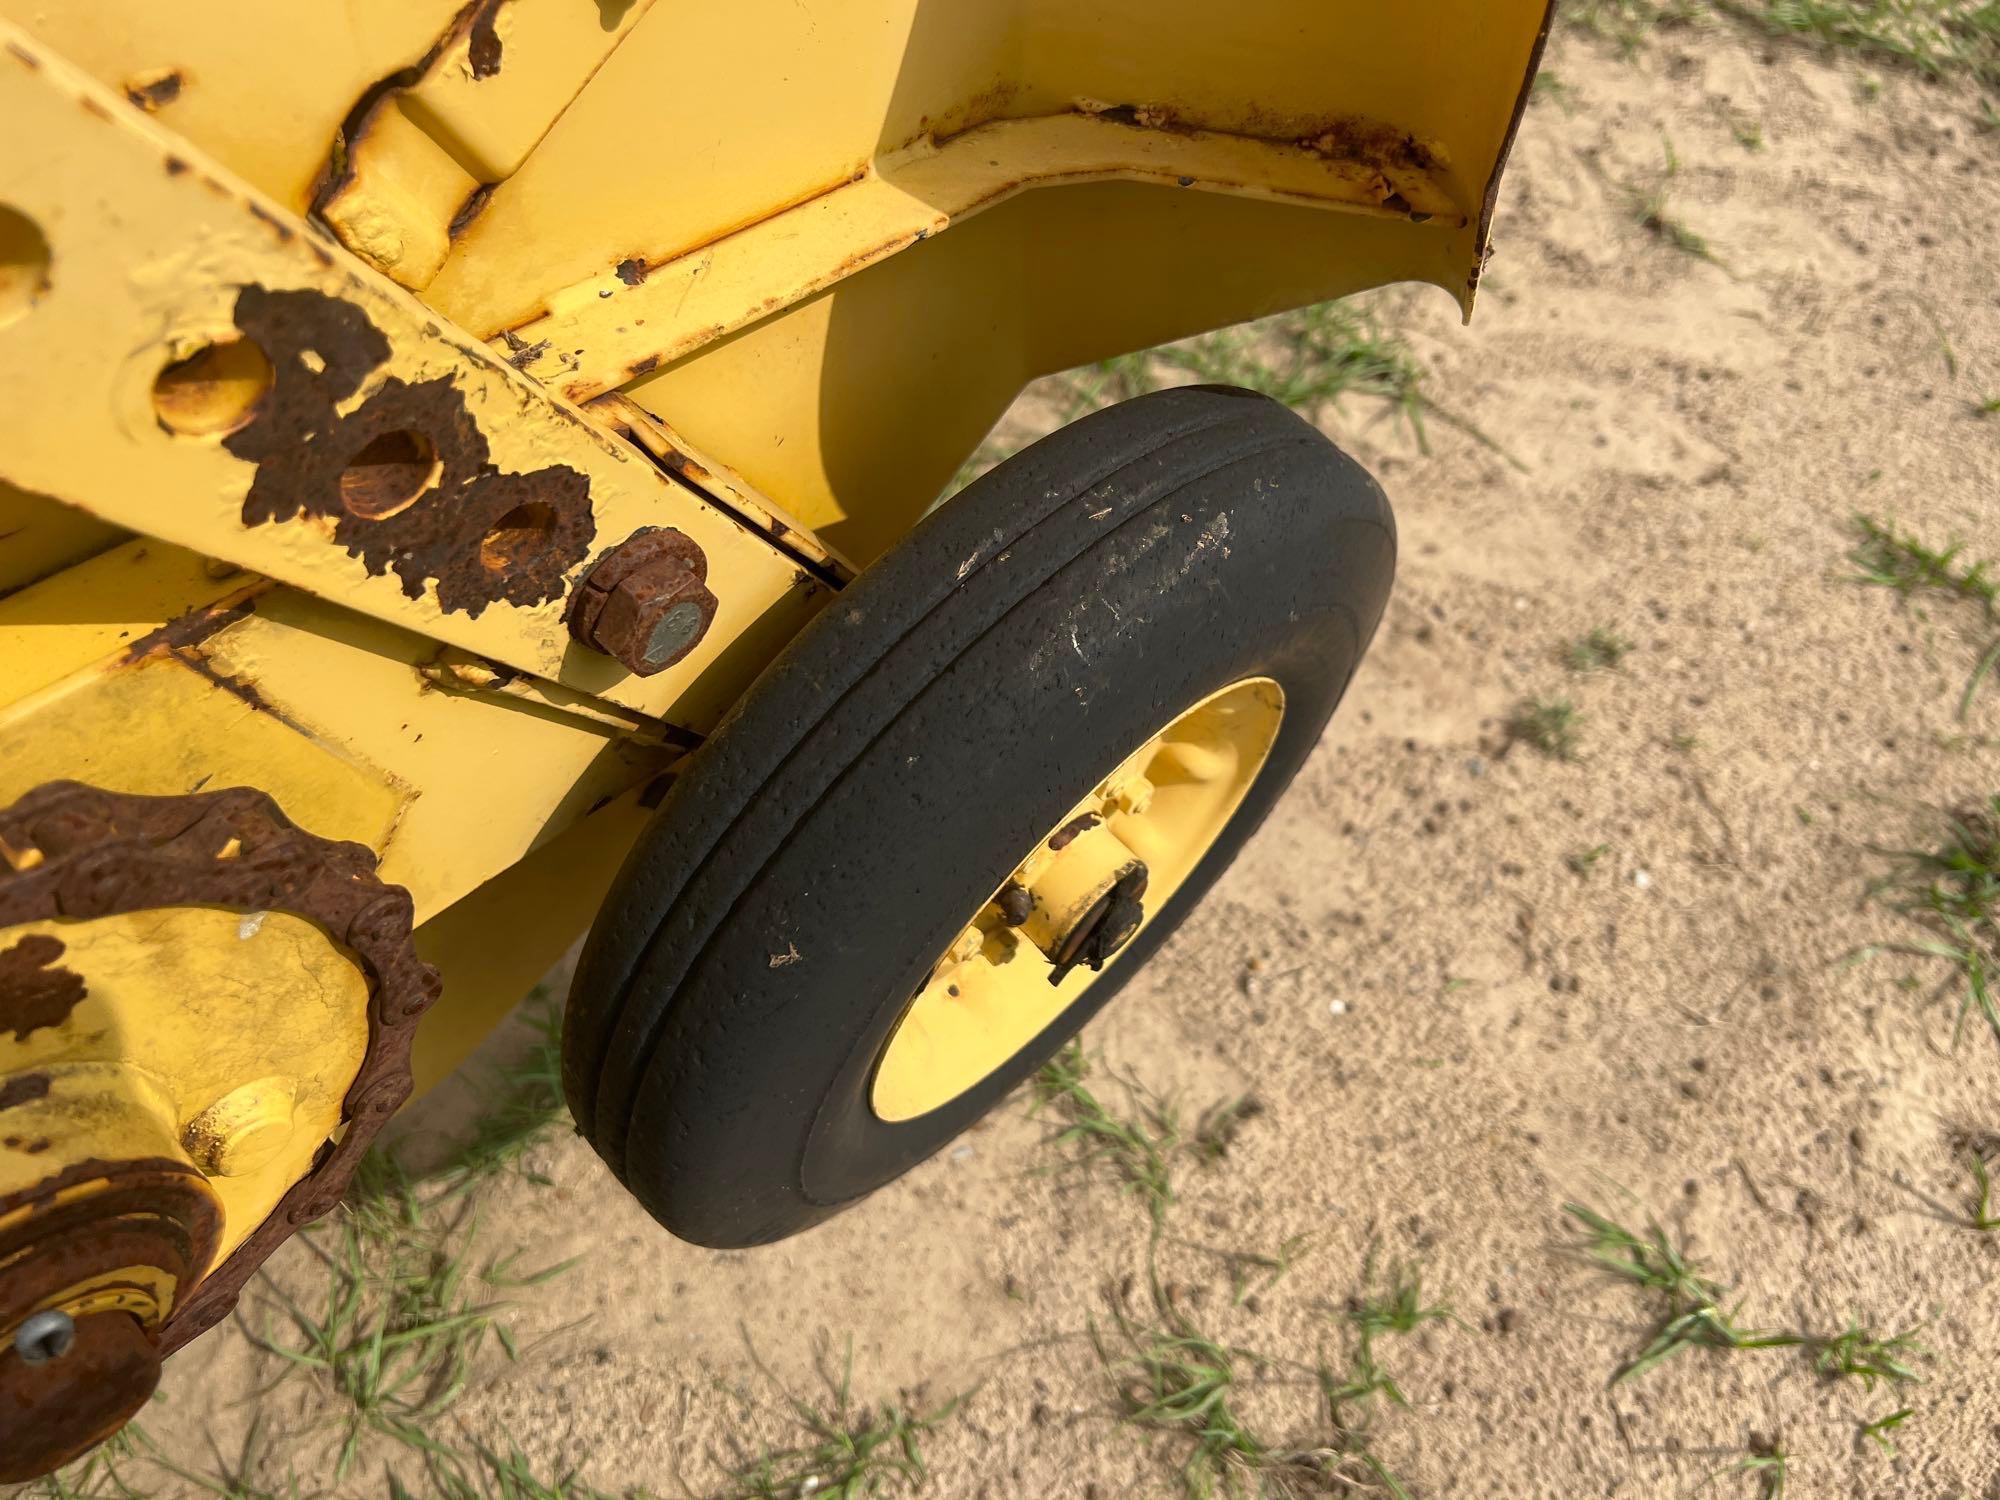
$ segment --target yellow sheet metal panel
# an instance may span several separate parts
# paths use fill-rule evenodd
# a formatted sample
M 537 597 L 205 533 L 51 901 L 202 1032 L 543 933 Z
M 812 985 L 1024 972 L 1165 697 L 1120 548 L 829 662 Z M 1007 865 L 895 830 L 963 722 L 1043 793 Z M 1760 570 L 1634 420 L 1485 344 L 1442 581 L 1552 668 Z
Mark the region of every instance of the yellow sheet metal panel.
M 421 61 L 449 25 L 463 0 L 205 0 L 167 5 L 152 0 L 0 0 L 0 14 L 113 90 L 137 94 L 160 120 L 263 191 L 295 211 L 309 206 L 315 182 L 332 157 L 344 117 L 377 81 Z M 11 151 L 26 155 L 30 140 L 14 135 Z
M 342 176 L 321 202 L 321 213 L 348 247 L 405 286 L 420 288 L 433 276 L 450 249 L 453 235 L 477 211 L 479 189 L 511 175 L 651 3 L 593 7 L 550 0 L 497 0 L 465 8 L 452 35 L 434 53 L 420 80 L 383 95 L 348 137 Z
M 1184 120 L 1266 137 L 1299 139 L 1374 121 L 1423 143 L 1455 182 L 1460 203 L 1479 203 L 1527 80 L 1528 59 L 1550 6 L 1548 0 L 1401 0 L 1397 3 L 1327 3 L 1316 0 L 1032 0 L 1024 30 L 1023 71 L 1054 99 L 1084 97 L 1161 109 Z
M 1375 285 L 1418 270 L 1449 275 L 1455 252 L 1449 238 L 1404 220 L 1358 214 L 1307 212 L 1260 200 L 1108 182 L 1025 194 L 627 387 L 628 398 L 663 417 L 702 449 L 720 456 L 859 563 L 877 556 L 925 511 L 1024 384 L 1045 373 Z
M 25 1033 L 0 1028 L 0 1077 L 42 1076 L 50 1084 L 45 1096 L 0 1116 L 19 1146 L 0 1149 L 0 1195 L 45 1179 L 66 1161 L 112 1156 L 106 1114 L 132 1115 L 157 1129 L 150 1150 L 126 1155 L 165 1155 L 201 1169 L 224 1209 L 219 1261 L 265 1218 L 340 1123 L 342 1102 L 366 1051 L 368 992 L 363 972 L 314 925 L 290 915 L 186 907 L 128 913 L 84 922 L 37 922 L 7 928 L 1 941 L 10 948 L 39 935 L 57 942 L 61 968 L 81 978 L 80 995 L 64 1016 Z
M 1512 123 L 1548 8 L 1547 0 L 1434 0 L 1388 7 L 1268 0 L 1217 7 L 1207 0 L 873 0 L 865 6 L 805 7 L 786 0 L 748 0 L 731 6 L 662 7 L 638 26 L 515 176 L 500 187 L 431 286 L 437 305 L 484 337 L 563 313 L 595 278 L 626 259 L 659 267 L 780 212 L 874 175 L 892 176 L 897 153 L 995 121 L 1110 114 L 1157 132 L 1218 131 L 1281 144 L 1312 142 L 1328 157 L 1420 159 L 1466 216 L 1476 217 Z M 1483 248 L 1478 232 L 1459 233 L 1457 263 L 1443 284 L 1461 294 Z M 838 235 L 816 266 L 822 280 L 852 268 L 854 246 Z M 667 150 L 618 151 L 610 145 L 637 130 Z M 742 67 L 688 67 L 688 59 L 744 59 Z M 773 307 L 795 294 L 769 275 Z M 801 260 L 823 248 L 811 238 L 794 247 Z
M 325 247 L 312 230 L 164 135 L 149 121 L 15 36 L 0 53 L 0 128 L 13 140 L 48 144 L 0 157 L 0 205 L 37 227 L 50 256 L 38 288 L 0 332 L 0 472 L 13 483 L 205 554 L 221 557 L 522 670 L 651 714 L 709 723 L 819 604 L 820 587 L 749 531 L 666 479 L 655 466 L 440 321 L 394 285 Z M 705 550 L 721 607 L 705 640 L 679 664 L 645 679 L 570 640 L 562 618 L 569 586 L 590 558 L 644 526 L 676 526 Z
M 1012 4 L 954 3 L 950 46 L 920 60 L 930 100 L 890 108 L 902 78 L 919 0 L 870 0 L 857 4 L 801 4 L 794 0 L 734 0 L 728 4 L 658 5 L 640 22 L 461 239 L 429 290 L 437 307 L 486 338 L 541 313 L 546 292 L 576 285 L 629 257 L 654 265 L 849 181 L 882 149 L 910 139 L 925 109 L 998 90 L 1006 78 L 1013 42 Z
M 121 545 L 69 569 L 58 582 L 0 599 L 0 709 L 34 694 L 126 647 L 162 625 L 198 607 L 257 586 L 254 577 L 229 568 L 218 569 L 197 554 L 155 541 Z
M 650 267 L 634 259 L 552 297 L 548 314 L 511 330 L 503 340 L 519 366 L 580 401 L 703 346 L 1032 188 L 1113 179 L 1187 191 L 1221 192 L 1427 224 L 1436 235 L 1465 230 L 1469 220 L 1430 165 L 1386 156 L 1327 154 L 1304 146 L 1216 132 L 1156 129 L 1103 115 L 1074 112 L 980 125 L 938 146 L 922 141 L 868 175 L 664 264 Z
M 421 923 L 495 876 L 605 802 L 653 778 L 681 749 L 626 740 L 604 723 L 503 694 L 444 690 L 419 669 L 436 648 L 426 640 L 288 591 L 260 599 L 255 613 L 215 634 L 199 648 L 210 670 L 251 685 L 272 714 L 410 792 L 391 831 L 372 845 L 381 853 L 380 878 L 409 888 Z
M 78 510 L 42 496 L 30 494 L 0 481 L 0 598 L 116 545 L 127 533 Z
M 551 683 L 509 692 L 516 682 L 489 669 L 492 691 L 467 687 L 467 674 L 436 673 L 437 643 L 283 588 L 253 593 L 257 580 L 208 580 L 188 553 L 137 540 L 0 603 L 0 679 L 27 689 L 0 701 L 0 807 L 47 781 L 74 779 L 122 792 L 169 795 L 240 785 L 266 792 L 298 824 L 321 837 L 362 843 L 379 854 L 381 879 L 409 888 L 420 921 L 446 908 L 603 804 L 650 782 L 687 747 L 663 726 L 620 717 Z M 222 606 L 174 619 L 181 597 L 233 587 Z
M 651 819 L 653 797 L 637 790 L 591 814 L 419 927 L 415 935 L 418 952 L 443 975 L 444 993 L 419 1024 L 411 1061 L 416 1090 L 421 1095 L 453 1071 L 552 968 L 588 928 L 628 850 Z
M 30 790 L 52 780 L 77 780 L 120 792 L 167 796 L 240 785 L 269 792 L 292 820 L 318 836 L 382 847 L 409 793 L 391 784 L 381 773 L 341 758 L 256 704 L 240 685 L 223 684 L 169 653 L 126 663 L 115 657 L 0 712 L 0 806 L 9 805 Z

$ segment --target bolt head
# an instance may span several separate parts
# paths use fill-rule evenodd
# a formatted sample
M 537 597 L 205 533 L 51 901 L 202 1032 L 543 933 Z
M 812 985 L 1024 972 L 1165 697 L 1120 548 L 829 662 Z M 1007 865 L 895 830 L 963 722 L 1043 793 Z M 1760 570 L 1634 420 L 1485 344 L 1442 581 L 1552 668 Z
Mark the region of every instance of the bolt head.
M 277 1158 L 291 1139 L 297 1090 L 289 1079 L 270 1077 L 246 1084 L 222 1096 L 188 1122 L 182 1133 L 182 1143 L 198 1167 L 209 1177 L 234 1177 L 256 1172 Z
M 605 555 L 586 578 L 569 616 L 572 632 L 581 642 L 616 659 L 637 676 L 652 676 L 682 659 L 698 645 L 712 623 L 719 602 L 705 584 L 707 563 L 698 545 L 675 530 L 643 532 Z
M 71 1315 L 60 1309 L 45 1309 L 26 1318 L 16 1331 L 14 1345 L 17 1353 L 24 1363 L 35 1365 L 50 1363 L 66 1356 L 74 1345 L 76 1333 L 75 1325 Z

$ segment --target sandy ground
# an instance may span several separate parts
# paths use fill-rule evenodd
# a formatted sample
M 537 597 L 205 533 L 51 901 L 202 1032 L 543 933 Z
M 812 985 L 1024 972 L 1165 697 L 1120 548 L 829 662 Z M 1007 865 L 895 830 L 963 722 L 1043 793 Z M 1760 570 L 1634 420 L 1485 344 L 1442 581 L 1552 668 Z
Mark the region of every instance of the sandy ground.
M 1427 456 L 1371 401 L 1326 414 L 1328 430 L 1377 471 L 1399 507 L 1403 570 L 1383 631 L 1335 726 L 1284 803 L 1207 905 L 1085 1040 L 1189 1112 L 1248 1091 L 1265 1107 L 1218 1166 L 1182 1165 L 1157 1264 L 1176 1301 L 1216 1337 L 1284 1362 L 1343 1358 L 1343 1309 L 1369 1257 L 1412 1260 L 1459 1312 L 1387 1351 L 1410 1407 L 1382 1410 L 1372 1441 L 1415 1496 L 1680 1496 L 1773 1439 L 1791 1453 L 1791 1496 L 2000 1497 L 2000 1239 L 1950 1222 L 1967 1189 L 1952 1130 L 2000 1126 L 2000 1045 L 1976 1028 L 1953 1050 L 1943 971 L 1909 960 L 1845 961 L 1857 947 L 1911 931 L 1865 895 L 1885 848 L 1931 840 L 1939 810 L 2000 789 L 2000 688 L 1954 718 L 1978 645 L 1972 610 L 1912 607 L 1849 581 L 1850 514 L 1863 508 L 2000 559 L 2000 423 L 1970 405 L 2000 390 L 2000 137 L 1979 133 L 1972 93 L 1728 33 L 1664 38 L 1636 62 L 1566 37 L 1550 62 L 1565 88 L 1531 108 L 1501 207 L 1498 253 L 1470 331 L 1437 293 L 1393 293 L 1374 304 L 1419 350 L 1439 405 L 1500 441 L 1520 467 L 1436 419 Z M 515 1301 L 516 1363 L 490 1346 L 439 1435 L 520 1446 L 539 1468 L 619 1491 L 714 1494 L 727 1464 L 798 1435 L 783 1392 L 815 1397 L 814 1350 L 852 1348 L 855 1399 L 924 1408 L 971 1393 L 923 1444 L 934 1494 L 957 1497 L 1174 1495 L 1184 1446 L 1125 1427 L 1085 1330 L 1145 1298 L 1147 1215 L 1101 1173 L 1054 1175 L 1048 1127 L 1021 1100 L 869 1204 L 778 1248 L 715 1254 L 667 1239 L 568 1135 L 533 1154 L 548 1185 L 510 1176 L 480 1208 L 480 1244 L 579 1265 Z M 1615 1389 L 1607 1381 L 1650 1332 L 1650 1304 L 1575 1257 L 1560 1212 L 1567 1198 L 1663 1217 L 1737 1293 L 1747 1322 L 1836 1332 L 1851 1314 L 1884 1329 L 1928 1320 L 1929 1381 L 1903 1396 L 1821 1378 L 1798 1352 L 1693 1353 Z M 298 1376 L 248 1404 L 282 1369 L 233 1327 L 175 1360 L 149 1429 L 191 1460 L 233 1455 L 253 1409 L 275 1435 L 261 1477 L 323 1475 L 338 1398 Z M 1622 187 L 1658 173 L 1666 135 L 1683 164 L 1670 203 L 1722 264 L 1678 252 L 1634 224 Z M 1281 1364 L 1238 1397 L 1246 1416 L 1280 1444 L 1323 1440 L 1313 1392 Z M 1504 720 L 1521 699 L 1561 693 L 1585 715 L 1574 762 L 1507 745 Z M 1225 1252 L 1267 1253 L 1310 1236 L 1290 1274 L 1236 1307 Z M 1572 676 L 1560 649 L 1596 625 L 1637 643 L 1620 671 Z M 341 1492 L 384 1494 L 390 1469 L 427 1492 L 407 1454 L 367 1446 Z M 405 1133 L 453 1129 L 467 1108 L 464 1084 L 414 1109 Z M 1857 1439 L 1857 1422 L 1913 1405 L 1893 1460 Z M 296 1245 L 275 1263 L 282 1285 L 309 1290 L 317 1264 Z M 1756 1495 L 1756 1474 L 1726 1471 L 1704 1493 Z M 1009 429 L 1018 435 L 1050 409 L 1031 391 Z M 1566 857 L 1606 845 L 1586 876 Z

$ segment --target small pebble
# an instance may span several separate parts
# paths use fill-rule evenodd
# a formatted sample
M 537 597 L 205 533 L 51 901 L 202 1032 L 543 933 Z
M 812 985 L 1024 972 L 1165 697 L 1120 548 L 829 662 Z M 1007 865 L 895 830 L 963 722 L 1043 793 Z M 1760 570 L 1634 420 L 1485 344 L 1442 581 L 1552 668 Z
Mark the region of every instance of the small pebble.
M 1648 889 L 1651 883 L 1650 874 L 1644 869 L 1635 869 L 1632 874 L 1632 883 L 1640 889 Z
M 1335 999 L 1330 1002 L 1329 1007 L 1331 1014 L 1338 1016 L 1346 1014 L 1348 1010 L 1348 1005 L 1344 1000 Z
M 974 1149 L 970 1144 L 957 1146 L 951 1154 L 953 1160 L 965 1160 L 971 1158 L 975 1153 Z

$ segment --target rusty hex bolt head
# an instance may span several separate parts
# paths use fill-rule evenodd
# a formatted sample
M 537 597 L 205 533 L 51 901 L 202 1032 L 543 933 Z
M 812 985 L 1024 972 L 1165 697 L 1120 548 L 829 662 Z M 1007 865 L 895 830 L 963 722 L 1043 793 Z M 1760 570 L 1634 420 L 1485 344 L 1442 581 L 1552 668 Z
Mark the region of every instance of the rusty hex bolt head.
M 644 529 L 601 555 L 573 594 L 567 618 L 573 636 L 583 644 L 612 657 L 637 676 L 652 676 L 685 657 L 706 635 L 719 603 L 706 586 L 707 560 L 699 545 L 672 528 Z

